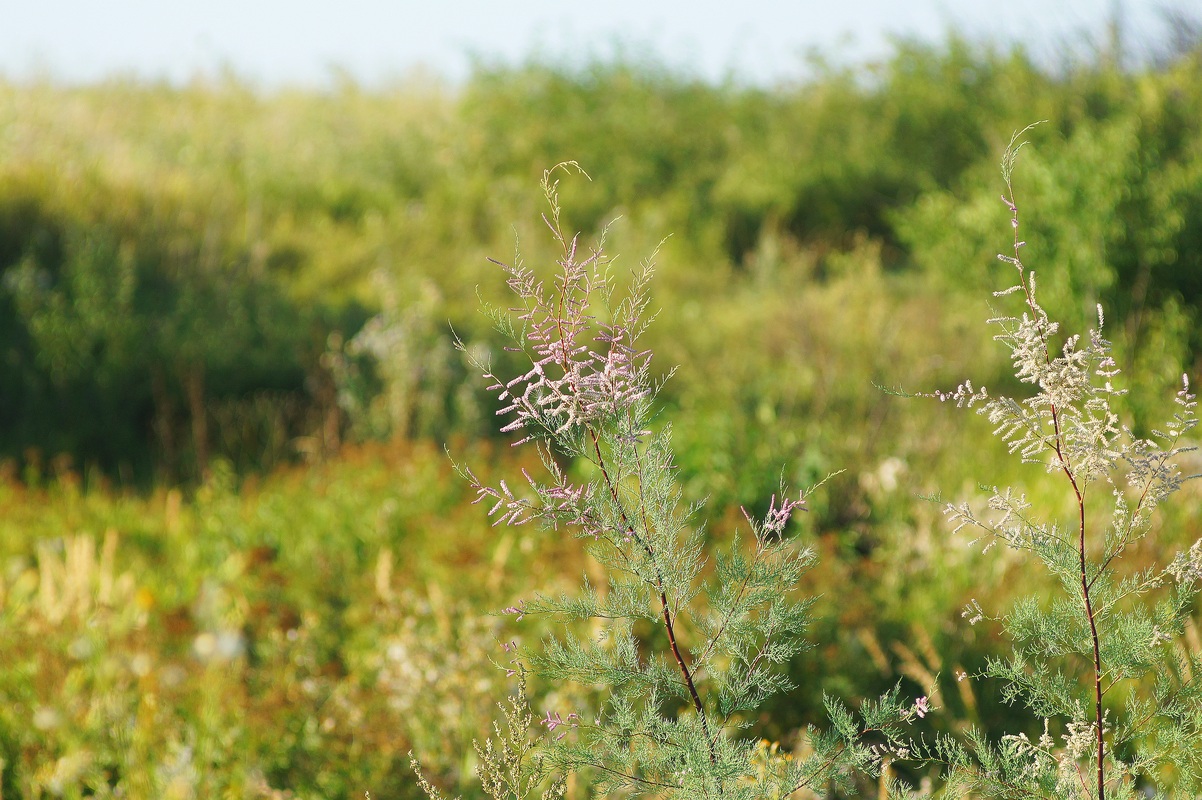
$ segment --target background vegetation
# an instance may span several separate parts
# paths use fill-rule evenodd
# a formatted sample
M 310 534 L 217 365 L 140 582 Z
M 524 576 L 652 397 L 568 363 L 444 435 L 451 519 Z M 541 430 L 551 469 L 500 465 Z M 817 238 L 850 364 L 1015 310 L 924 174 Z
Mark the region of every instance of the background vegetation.
M 935 47 L 902 42 L 884 63 L 847 69 L 815 64 L 808 79 L 771 88 L 706 84 L 647 62 L 481 67 L 462 88 L 403 84 L 371 93 L 349 83 L 329 92 L 256 93 L 232 79 L 174 87 L 115 81 L 91 87 L 0 83 L 0 635 L 0 792 L 5 796 L 416 797 L 405 755 L 412 748 L 439 782 L 470 793 L 471 746 L 507 685 L 498 641 L 511 635 L 493 612 L 536 588 L 549 590 L 595 567 L 555 536 L 491 530 L 443 454 L 443 443 L 482 474 L 514 475 L 522 458 L 494 434 L 493 404 L 452 343 L 504 359 L 476 297 L 503 300 L 501 276 L 485 257 L 548 259 L 536 181 L 546 167 L 573 158 L 594 178 L 564 183 L 565 225 L 592 233 L 608 225 L 609 248 L 632 267 L 660 244 L 652 302 L 662 313 L 646 336 L 660 366 L 681 365 L 663 393 L 688 499 L 709 498 L 712 537 L 725 536 L 785 480 L 799 486 L 844 469 L 815 495 L 799 530 L 821 555 L 804 588 L 821 594 L 810 649 L 792 665 L 798 690 L 769 709 L 756 733 L 787 746 L 801 724 L 820 721 L 823 690 L 853 701 L 904 680 L 944 686 L 936 729 L 1005 725 L 993 685 L 954 681 L 998 649 L 996 630 L 964 624 L 959 611 L 972 596 L 997 607 L 1046 580 L 950 536 L 928 494 L 971 499 L 983 474 L 1053 497 L 1040 472 L 1011 467 L 978 421 L 878 387 L 948 388 L 966 374 L 989 386 L 1014 382 L 984 323 L 1009 227 L 995 166 L 1011 132 L 1041 118 L 1016 180 L 1031 265 L 1050 311 L 1085 328 L 1100 301 L 1133 392 L 1123 400 L 1140 422 L 1163 418 L 1182 371 L 1202 379 L 1202 48 L 1185 39 L 1137 68 L 1104 54 L 1053 70 L 1014 50 L 953 39 Z M 1202 537 L 1198 487 L 1190 487 L 1141 547 L 1163 551 Z M 534 687 L 536 709 L 567 687 Z

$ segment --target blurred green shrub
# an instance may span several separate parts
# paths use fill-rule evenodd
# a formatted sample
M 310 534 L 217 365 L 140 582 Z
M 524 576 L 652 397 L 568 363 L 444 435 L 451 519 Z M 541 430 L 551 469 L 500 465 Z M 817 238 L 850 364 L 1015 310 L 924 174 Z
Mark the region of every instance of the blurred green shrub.
M 154 237 L 92 227 L 67 229 L 57 245 L 61 258 L 52 260 L 32 254 L 4 270 L 4 289 L 13 313 L 9 324 L 15 328 L 8 366 L 11 378 L 3 384 L 7 407 L 16 409 L 21 425 L 5 428 L 3 446 L 12 453 L 36 446 L 51 454 L 63 452 L 110 470 L 159 464 L 176 478 L 206 471 L 215 446 L 238 423 L 212 411 L 219 401 L 274 390 L 303 396 L 310 334 L 303 313 L 274 287 L 242 266 L 204 265 L 205 253 L 189 248 L 179 253 L 164 252 Z M 276 451 L 259 450 L 244 466 L 271 466 L 289 455 L 287 442 L 276 442 Z M 238 457 L 243 441 L 233 441 L 219 454 Z
M 931 277 L 931 303 L 953 308 L 952 295 L 980 285 L 953 266 L 992 263 L 995 213 L 989 175 L 1005 133 L 1040 115 L 1049 119 L 1029 190 L 1046 213 L 1037 223 L 1045 256 L 1064 267 L 1046 276 L 1049 301 L 1094 294 L 1112 309 L 1117 350 L 1125 364 L 1149 363 L 1149 376 L 1199 356 L 1202 91 L 1196 50 L 1176 45 L 1159 60 L 1123 72 L 1102 56 L 1051 70 L 1018 49 L 995 48 L 954 37 L 936 46 L 901 41 L 880 63 L 845 68 L 813 59 L 807 79 L 766 88 L 713 84 L 637 58 L 569 67 L 535 61 L 514 67 L 480 65 L 461 91 L 408 81 L 370 93 L 346 81 L 331 92 L 258 94 L 230 78 L 175 88 L 116 81 L 88 88 L 0 84 L 0 405 L 5 415 L 0 454 L 21 460 L 34 447 L 46 462 L 62 451 L 111 473 L 196 477 L 215 454 L 244 471 L 331 451 L 345 436 L 481 434 L 480 407 L 465 385 L 463 366 L 447 352 L 446 319 L 467 342 L 491 346 L 466 287 L 478 283 L 487 300 L 498 296 L 485 279 L 484 255 L 513 247 L 511 220 L 538 218 L 526 188 L 546 165 L 573 158 L 597 175 L 565 195 L 565 224 L 590 232 L 618 217 L 613 246 L 642 251 L 674 231 L 660 258 L 666 327 L 694 302 L 712 309 L 745 292 L 748 306 L 807 293 L 793 279 L 857 281 L 845 258 L 875 247 L 874 270 Z M 371 351 L 407 325 L 408 366 Z M 530 258 L 543 258 L 536 230 L 517 230 Z M 749 380 L 771 394 L 797 391 L 762 375 Z M 744 421 L 769 410 L 756 402 L 737 406 Z M 770 276 L 773 260 L 807 265 Z M 761 442 L 747 442 L 770 464 L 778 463 Z M 361 324 L 378 312 L 373 328 L 356 340 Z M 813 461 L 832 451 L 805 443 Z M 864 385 L 848 373 L 848 396 Z M 382 293 L 375 274 L 394 285 Z

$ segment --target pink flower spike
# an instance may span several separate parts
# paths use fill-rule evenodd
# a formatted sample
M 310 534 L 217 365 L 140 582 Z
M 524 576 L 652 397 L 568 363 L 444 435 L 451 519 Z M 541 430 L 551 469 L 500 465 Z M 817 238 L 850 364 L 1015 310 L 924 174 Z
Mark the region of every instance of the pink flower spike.
M 914 710 L 916 714 L 919 718 L 924 718 L 930 709 L 928 699 L 925 695 L 917 699 L 915 703 Z

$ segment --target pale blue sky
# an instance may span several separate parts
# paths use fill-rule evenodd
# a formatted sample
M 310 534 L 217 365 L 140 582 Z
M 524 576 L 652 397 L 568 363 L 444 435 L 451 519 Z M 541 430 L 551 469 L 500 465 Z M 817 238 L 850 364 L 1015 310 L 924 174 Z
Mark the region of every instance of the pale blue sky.
M 704 0 L 594 0 L 590 3 L 546 0 L 340 0 L 209 0 L 205 2 L 151 0 L 0 0 L 0 75 L 18 79 L 45 73 L 68 81 L 91 81 L 116 73 L 182 81 L 199 72 L 212 74 L 225 66 L 263 86 L 327 83 L 336 65 L 369 85 L 421 65 L 455 82 L 468 73 L 471 54 L 513 62 L 537 50 L 554 57 L 609 53 L 619 38 L 635 50 L 646 48 L 671 65 L 683 66 L 709 79 L 720 79 L 731 71 L 742 80 L 765 82 L 801 75 L 804 51 L 817 47 L 841 60 L 864 61 L 886 53 L 889 34 L 937 40 L 953 25 L 969 35 L 1023 39 L 1041 56 L 1054 59 L 1067 47 L 1080 46 L 1088 34 L 1100 36 L 1108 17 L 1119 7 L 1133 43 L 1145 42 L 1163 30 L 1157 10 L 1169 0 L 1005 0 L 736 0 L 727 3 Z M 1176 8 L 1189 8 L 1197 0 L 1177 0 Z

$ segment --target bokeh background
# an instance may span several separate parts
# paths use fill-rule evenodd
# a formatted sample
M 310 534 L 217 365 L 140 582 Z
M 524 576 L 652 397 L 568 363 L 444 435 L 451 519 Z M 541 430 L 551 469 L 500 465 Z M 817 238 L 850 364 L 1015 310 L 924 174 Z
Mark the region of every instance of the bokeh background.
M 1009 277 L 994 257 L 1011 236 L 997 163 L 1013 132 L 1035 121 L 1014 182 L 1043 303 L 1073 331 L 1092 325 L 1100 302 L 1131 392 L 1121 402 L 1137 433 L 1165 418 L 1182 373 L 1202 378 L 1202 14 L 1148 3 L 931 3 L 551 4 L 172 4 L 52 2 L 6 6 L 0 28 L 0 642 L 0 794 L 5 797 L 416 797 L 406 753 L 418 754 L 436 783 L 474 798 L 472 746 L 508 690 L 498 642 L 541 635 L 490 614 L 533 592 L 569 588 L 594 567 L 562 533 L 490 527 L 444 450 L 488 480 L 538 463 L 496 432 L 495 405 L 453 344 L 506 361 L 479 298 L 505 303 L 502 277 L 487 257 L 551 266 L 538 182 L 543 170 L 570 158 L 591 175 L 562 183 L 565 221 L 633 267 L 655 252 L 657 322 L 647 335 L 660 373 L 679 367 L 660 395 L 688 500 L 704 500 L 708 535 L 720 544 L 785 481 L 805 487 L 832 473 L 794 533 L 822 557 L 803 588 L 819 595 L 810 651 L 789 667 L 800 688 L 767 704 L 750 733 L 788 748 L 806 723 L 823 724 L 823 692 L 854 702 L 895 685 L 943 688 L 931 730 L 1011 732 L 1031 723 L 998 701 L 998 686 L 954 679 L 1007 649 L 996 628 L 960 618 L 970 599 L 997 610 L 1047 584 L 1027 563 L 951 535 L 930 495 L 972 500 L 984 485 L 1015 483 L 1054 514 L 1069 501 L 1039 470 L 1008 459 L 981 419 L 884 390 L 953 388 L 961 379 L 1020 392 L 985 321 Z M 1129 558 L 1135 569 L 1202 536 L 1198 487 L 1188 487 Z M 535 686 L 535 708 L 550 707 L 573 687 Z M 1202 648 L 1192 627 L 1181 647 Z

